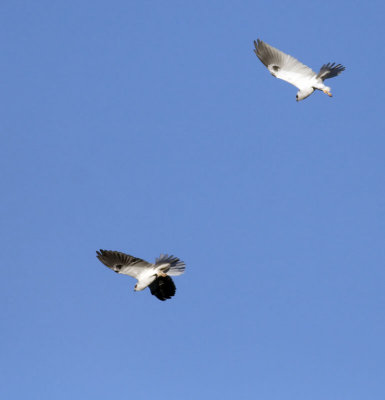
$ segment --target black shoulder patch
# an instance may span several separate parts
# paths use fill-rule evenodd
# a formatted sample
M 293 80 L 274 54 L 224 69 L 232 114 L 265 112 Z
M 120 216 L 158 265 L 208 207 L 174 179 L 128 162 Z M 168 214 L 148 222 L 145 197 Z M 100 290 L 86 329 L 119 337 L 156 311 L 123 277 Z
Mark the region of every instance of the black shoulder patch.
M 280 67 L 276 65 L 274 65 L 273 64 L 272 69 L 277 72 L 278 70 L 279 72 Z

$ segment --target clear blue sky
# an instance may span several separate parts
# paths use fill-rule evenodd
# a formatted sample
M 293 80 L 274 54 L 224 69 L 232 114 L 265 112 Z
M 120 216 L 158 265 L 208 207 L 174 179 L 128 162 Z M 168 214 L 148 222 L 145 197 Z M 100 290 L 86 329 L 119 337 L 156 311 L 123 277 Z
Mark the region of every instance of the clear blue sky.
M 1 297 L 0 398 L 11 399 L 146 399 L 383 400 L 385 393 L 385 256 L 384 67 L 384 5 L 382 1 L 191 1 L 4 1 L 0 7 L 0 47 L 2 56 L 0 88 L 1 166 Z M 98 248 L 123 251 L 151 261 L 162 252 L 176 254 L 188 264 L 185 275 L 175 278 L 177 293 L 172 300 L 160 302 L 147 291 L 134 293 L 134 279 L 114 274 L 94 257 Z M 334 98 L 318 92 L 299 104 L 295 100 L 296 88 L 271 76 L 252 51 L 256 37 L 291 54 L 317 71 L 323 63 L 335 61 L 348 68 L 339 77 L 329 80 Z

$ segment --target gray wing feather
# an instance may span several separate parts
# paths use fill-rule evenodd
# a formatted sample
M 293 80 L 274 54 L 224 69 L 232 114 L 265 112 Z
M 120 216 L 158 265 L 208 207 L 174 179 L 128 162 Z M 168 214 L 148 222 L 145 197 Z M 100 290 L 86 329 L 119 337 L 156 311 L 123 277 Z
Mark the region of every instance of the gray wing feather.
M 100 251 L 97 251 L 97 258 L 105 265 L 109 268 L 118 273 L 129 275 L 135 278 L 146 268 L 152 267 L 152 264 L 144 260 L 121 252 L 115 251 L 104 250 L 100 249 Z
M 263 64 L 267 67 L 274 64 L 281 68 L 284 65 L 285 61 L 284 59 L 286 55 L 284 53 L 265 43 L 259 39 L 253 43 L 255 47 L 254 51 L 257 56 Z
M 258 40 L 254 42 L 255 47 L 254 52 L 260 60 L 269 70 L 273 76 L 286 81 L 301 89 L 301 88 L 308 87 L 308 82 L 317 75 L 311 68 L 310 68 L 291 56 L 277 49 L 258 39 Z

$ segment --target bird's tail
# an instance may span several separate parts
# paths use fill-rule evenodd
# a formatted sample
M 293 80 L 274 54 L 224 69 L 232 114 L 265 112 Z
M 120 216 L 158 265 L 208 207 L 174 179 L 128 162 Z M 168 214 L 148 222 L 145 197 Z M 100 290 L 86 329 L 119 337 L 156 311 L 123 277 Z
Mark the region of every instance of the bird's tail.
M 316 77 L 316 78 L 323 79 L 321 80 L 329 79 L 338 75 L 343 71 L 345 70 L 345 67 L 340 64 L 331 63 L 327 63 L 322 66 L 319 72 Z
M 185 270 L 185 263 L 178 258 L 173 256 L 174 255 L 161 254 L 155 261 L 155 265 L 159 265 L 168 263 L 170 266 L 169 271 L 168 269 L 167 274 L 171 276 L 175 276 L 183 274 Z

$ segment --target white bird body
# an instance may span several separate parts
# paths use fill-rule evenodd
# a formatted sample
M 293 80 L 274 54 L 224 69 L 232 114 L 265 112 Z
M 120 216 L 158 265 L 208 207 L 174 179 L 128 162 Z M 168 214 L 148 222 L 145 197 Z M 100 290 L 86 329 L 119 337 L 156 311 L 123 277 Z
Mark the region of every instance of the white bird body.
M 331 88 L 325 85 L 323 81 L 338 75 L 346 68 L 341 65 L 337 65 L 328 63 L 322 66 L 318 74 L 310 68 L 291 56 L 259 40 L 254 41 L 256 55 L 267 68 L 274 77 L 284 80 L 297 87 L 299 90 L 296 97 L 297 101 L 303 100 L 309 96 L 317 89 L 322 91 L 331 97 Z
M 136 278 L 138 282 L 135 286 L 134 290 L 139 291 L 143 290 L 151 284 L 158 276 L 158 271 L 154 264 L 153 266 L 143 269 L 144 268 L 139 269 L 134 267 L 129 267 L 125 270 L 120 272 L 121 273 Z M 138 271 L 135 270 L 137 269 Z

